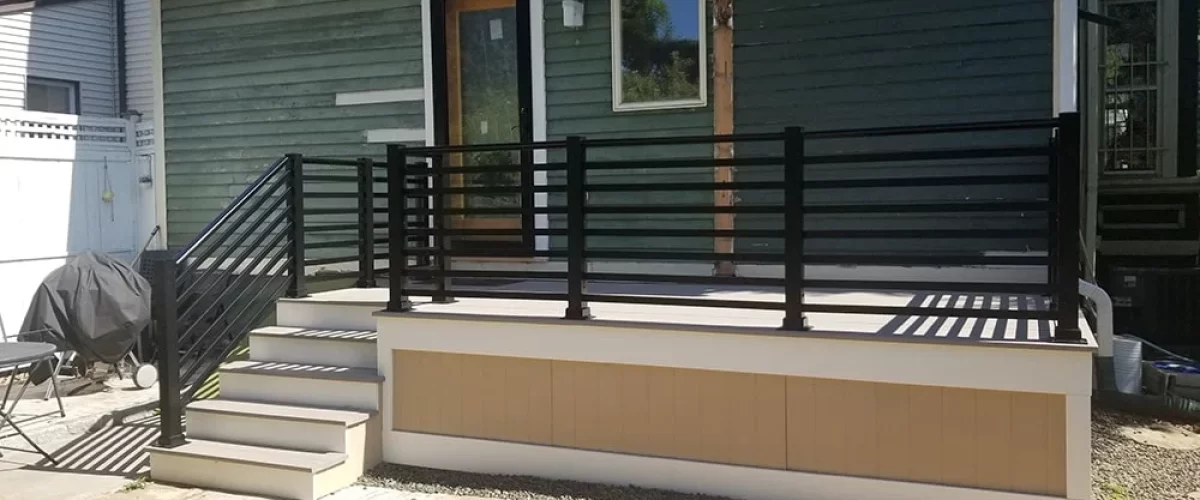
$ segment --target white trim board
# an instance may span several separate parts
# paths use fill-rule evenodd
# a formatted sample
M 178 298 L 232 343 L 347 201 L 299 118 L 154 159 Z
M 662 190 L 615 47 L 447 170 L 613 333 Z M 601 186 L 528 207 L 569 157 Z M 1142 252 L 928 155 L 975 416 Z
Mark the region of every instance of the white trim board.
M 425 90 L 422 88 L 409 88 L 405 89 L 393 89 L 353 92 L 337 93 L 335 97 L 335 105 L 339 106 L 416 101 L 421 101 L 425 99 Z
M 969 498 L 975 500 L 1047 500 L 1055 497 L 928 484 L 749 467 L 505 442 L 404 432 L 388 431 L 384 436 L 384 462 L 488 474 L 523 475 L 609 484 L 630 484 L 643 487 L 719 495 L 757 500 L 793 500 L 799 496 L 807 500 L 955 500 Z M 1071 500 L 1084 499 L 1088 496 L 1071 496 Z
M 1053 32 L 1053 100 L 1054 115 L 1077 111 L 1077 64 L 1078 16 L 1079 0 L 1055 0 Z
M 371 129 L 364 132 L 367 143 L 391 143 L 414 142 L 420 142 L 426 138 L 426 130 L 420 129 L 390 128 L 385 129 Z
M 381 368 L 395 349 L 588 362 L 626 364 L 822 378 L 857 381 L 1090 396 L 1092 388 L 1092 349 L 1055 349 L 1026 345 L 1004 346 L 922 342 L 864 340 L 848 335 L 844 338 L 694 330 L 682 325 L 664 325 L 660 328 L 626 324 L 579 325 L 556 321 L 535 323 L 518 319 L 422 317 L 417 313 L 404 316 L 379 315 L 377 326 Z

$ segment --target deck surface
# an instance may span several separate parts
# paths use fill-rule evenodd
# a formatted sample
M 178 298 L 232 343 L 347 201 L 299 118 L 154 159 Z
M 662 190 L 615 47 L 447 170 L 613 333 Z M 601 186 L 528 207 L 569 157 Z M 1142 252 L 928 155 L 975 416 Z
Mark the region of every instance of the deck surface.
M 814 335 L 849 335 L 898 341 L 903 340 L 997 343 L 1052 347 L 1095 348 L 1095 341 L 1084 320 L 1080 321 L 1087 344 L 1057 344 L 1050 342 L 1054 321 L 869 314 L 808 313 L 808 319 Z M 592 301 L 589 305 L 596 320 L 759 330 L 774 332 L 781 324 L 783 311 L 609 303 Z M 1017 310 L 1044 310 L 1048 305 L 1043 297 L 1028 295 L 904 291 L 812 290 L 805 293 L 805 303 L 849 305 L 946 307 Z M 411 297 L 417 314 L 441 314 L 553 320 L 563 318 L 566 303 L 561 301 L 461 298 L 450 304 L 431 303 L 428 297 L 415 294 Z M 589 293 L 698 298 L 710 300 L 745 300 L 784 302 L 781 289 L 692 285 L 589 282 Z M 385 305 L 389 296 L 386 288 L 351 288 L 316 294 L 298 301 L 327 303 Z M 454 284 L 454 288 L 531 292 L 561 292 L 559 283 L 493 280 L 485 283 Z

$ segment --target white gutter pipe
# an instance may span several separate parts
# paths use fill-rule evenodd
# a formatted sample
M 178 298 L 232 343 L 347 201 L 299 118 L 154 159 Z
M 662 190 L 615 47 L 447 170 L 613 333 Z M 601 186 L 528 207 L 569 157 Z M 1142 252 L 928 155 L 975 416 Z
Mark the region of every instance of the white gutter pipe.
M 1095 284 L 1079 279 L 1079 292 L 1081 296 L 1091 300 L 1095 307 L 1097 328 L 1094 332 L 1098 346 L 1098 351 L 1096 361 L 1096 376 L 1094 380 L 1100 389 L 1104 391 L 1116 391 L 1115 368 L 1113 356 L 1113 338 L 1114 334 L 1113 319 L 1113 307 L 1112 300 L 1106 292 Z

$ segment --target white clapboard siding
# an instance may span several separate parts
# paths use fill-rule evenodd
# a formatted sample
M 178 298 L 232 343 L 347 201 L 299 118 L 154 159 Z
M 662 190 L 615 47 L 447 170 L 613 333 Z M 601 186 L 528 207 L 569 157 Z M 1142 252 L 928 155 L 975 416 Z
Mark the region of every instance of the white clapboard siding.
M 41 7 L 29 11 L 0 14 L 0 108 L 19 109 L 24 107 L 25 76 L 60 79 L 79 82 L 81 113 L 85 115 L 113 116 L 117 114 L 116 22 L 113 0 L 81 0 L 73 2 Z
M 151 14 L 152 4 L 150 0 L 125 0 L 126 42 L 126 88 L 128 109 L 140 112 L 148 120 L 153 112 L 154 99 L 153 72 L 152 18 Z

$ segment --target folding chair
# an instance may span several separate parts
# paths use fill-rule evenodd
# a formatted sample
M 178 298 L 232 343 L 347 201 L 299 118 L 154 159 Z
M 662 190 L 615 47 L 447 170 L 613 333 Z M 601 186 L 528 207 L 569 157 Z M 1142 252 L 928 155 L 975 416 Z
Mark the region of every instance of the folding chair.
M 17 374 L 22 366 L 27 366 L 31 369 L 42 363 L 47 363 L 53 368 L 56 348 L 53 344 L 30 342 L 5 342 L 0 344 L 0 370 L 11 369 L 8 386 L 5 391 L 3 402 L 0 402 L 0 430 L 6 424 L 12 427 L 20 436 L 49 461 L 54 464 L 58 463 L 53 457 L 34 442 L 29 436 L 25 434 L 11 417 L 22 395 L 30 382 L 31 377 L 26 379 L 11 407 L 8 406 L 7 401 Z M 50 376 L 51 384 L 57 386 L 56 377 Z M 62 411 L 60 398 L 60 412 Z
M 65 411 L 59 390 L 59 376 L 64 365 L 71 362 L 77 354 L 73 351 L 65 351 L 61 353 L 55 352 L 52 357 L 54 361 L 50 362 L 51 376 L 51 384 L 47 385 L 43 400 L 48 400 L 52 392 L 57 401 L 61 417 L 65 417 Z M 4 318 L 0 317 L 0 344 L 17 341 L 17 337 L 9 337 L 3 323 Z M 28 369 L 32 372 L 33 364 L 22 366 L 15 366 L 7 369 L 11 371 L 13 378 L 20 369 Z M 17 395 L 17 400 L 23 397 L 25 389 L 28 384 L 25 385 Z M 5 369 L 0 369 L 0 378 L 4 375 Z M 7 391 L 3 401 L 7 402 L 8 396 Z M 3 405 L 0 405 L 0 411 L 3 411 Z

